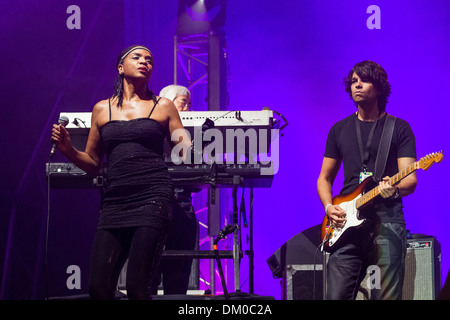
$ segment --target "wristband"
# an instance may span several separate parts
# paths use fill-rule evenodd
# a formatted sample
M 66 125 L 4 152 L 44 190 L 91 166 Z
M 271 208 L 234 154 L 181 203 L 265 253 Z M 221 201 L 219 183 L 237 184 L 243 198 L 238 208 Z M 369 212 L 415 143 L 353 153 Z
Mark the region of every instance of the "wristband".
M 332 205 L 331 203 L 330 203 L 326 205 L 325 209 L 325 213 L 327 213 L 327 211 L 328 207 Z
M 388 198 L 391 199 L 395 199 L 399 198 L 400 192 L 398 187 L 396 185 L 395 189 L 395 193 L 390 197 Z

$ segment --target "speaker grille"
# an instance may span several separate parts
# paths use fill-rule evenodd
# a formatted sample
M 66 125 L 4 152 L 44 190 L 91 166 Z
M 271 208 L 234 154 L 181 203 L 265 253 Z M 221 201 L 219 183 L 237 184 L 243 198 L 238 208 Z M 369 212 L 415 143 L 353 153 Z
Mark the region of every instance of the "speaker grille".
M 433 238 L 427 238 L 425 239 L 412 239 L 408 240 L 408 244 L 405 265 L 405 276 L 403 288 L 403 300 L 434 300 L 438 296 L 441 285 L 441 256 L 439 243 Z
M 407 244 L 407 251 L 405 259 L 405 274 L 402 293 L 402 300 L 433 300 L 437 298 L 441 289 L 441 254 L 439 242 L 435 238 L 408 239 Z M 357 296 L 357 300 L 365 300 L 370 299 L 370 291 L 367 285 L 368 276 L 366 275 L 362 282 Z

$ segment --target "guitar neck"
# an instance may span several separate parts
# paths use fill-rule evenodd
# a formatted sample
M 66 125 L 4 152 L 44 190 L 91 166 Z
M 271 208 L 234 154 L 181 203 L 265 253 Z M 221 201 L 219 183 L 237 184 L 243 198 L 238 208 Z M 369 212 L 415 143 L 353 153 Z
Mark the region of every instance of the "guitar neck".
M 393 186 L 397 184 L 406 177 L 412 173 L 420 168 L 419 161 L 413 163 L 393 176 L 388 180 L 389 186 Z M 358 209 L 369 203 L 369 202 L 380 194 L 379 187 L 380 186 L 376 186 L 376 187 L 367 192 L 360 197 L 356 202 L 356 209 Z

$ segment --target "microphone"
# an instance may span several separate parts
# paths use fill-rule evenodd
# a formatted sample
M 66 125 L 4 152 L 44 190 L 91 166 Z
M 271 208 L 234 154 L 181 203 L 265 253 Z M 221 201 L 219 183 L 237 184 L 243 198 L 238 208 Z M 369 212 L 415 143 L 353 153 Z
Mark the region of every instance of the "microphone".
M 60 116 L 59 120 L 58 118 L 58 123 L 63 126 L 66 127 L 69 122 L 69 121 L 68 117 L 64 116 Z M 54 142 L 51 149 L 49 161 L 51 160 L 55 152 L 56 148 L 56 142 Z
M 219 232 L 219 233 L 217 237 L 214 242 L 214 246 L 216 247 L 216 246 L 221 239 L 225 239 L 225 237 L 229 234 L 233 233 L 236 230 L 237 226 L 235 225 L 230 224 L 226 226 Z

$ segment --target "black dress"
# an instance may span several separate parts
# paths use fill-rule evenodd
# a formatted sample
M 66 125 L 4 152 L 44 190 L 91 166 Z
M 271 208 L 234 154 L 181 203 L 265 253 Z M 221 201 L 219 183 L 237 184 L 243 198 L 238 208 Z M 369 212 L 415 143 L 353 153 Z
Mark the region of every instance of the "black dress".
M 165 137 L 165 130 L 159 122 L 150 118 L 152 113 L 158 102 L 157 100 L 155 105 L 147 118 L 139 118 L 131 120 L 111 120 L 111 104 L 110 107 L 110 120 L 100 130 L 101 137 L 107 161 L 105 187 L 98 227 L 100 229 L 145 226 L 153 226 L 157 227 L 161 224 L 166 224 L 170 218 L 170 208 L 173 202 L 174 193 L 173 184 L 164 161 L 163 152 L 163 145 Z

